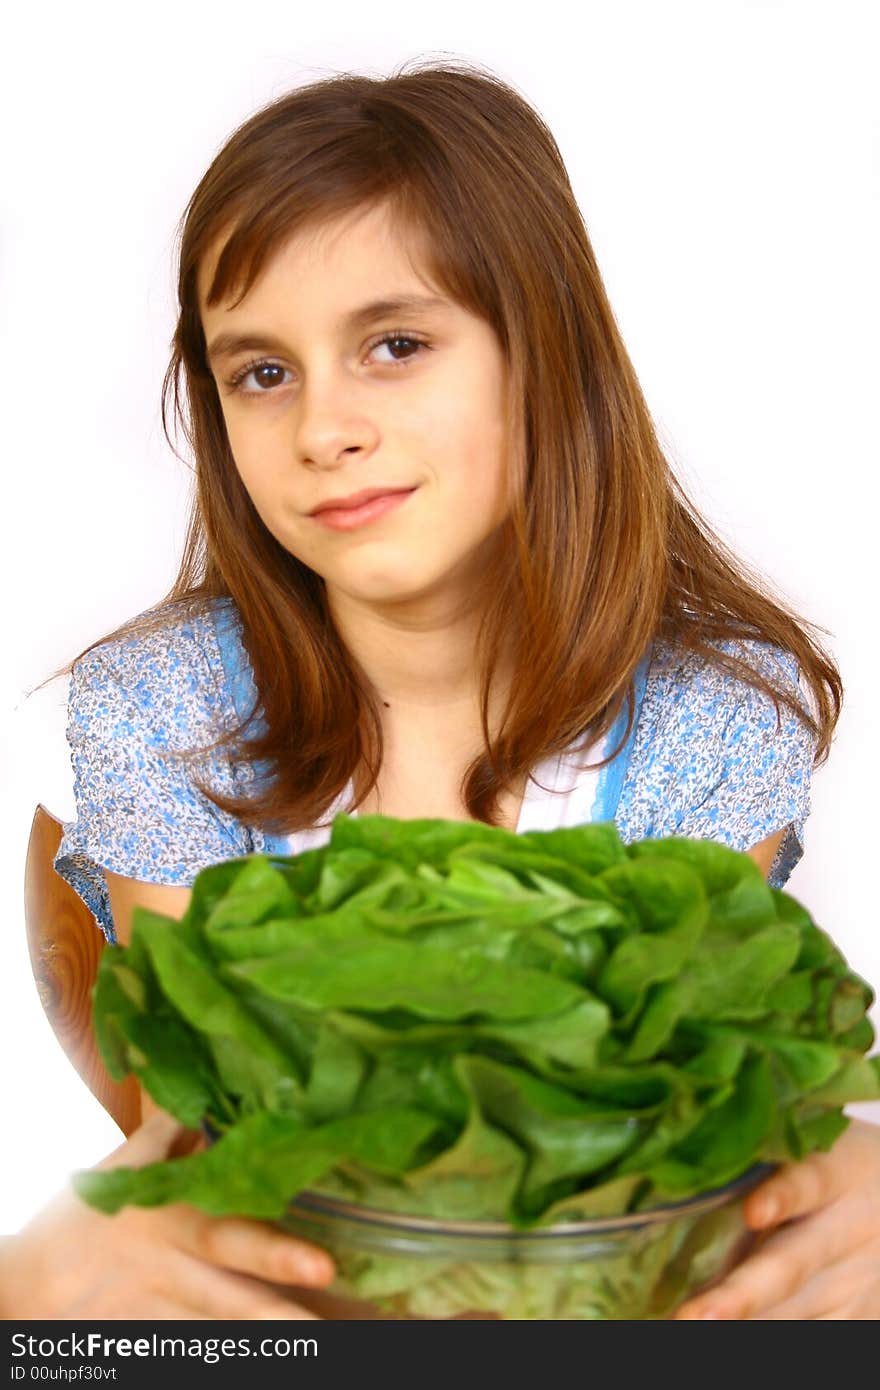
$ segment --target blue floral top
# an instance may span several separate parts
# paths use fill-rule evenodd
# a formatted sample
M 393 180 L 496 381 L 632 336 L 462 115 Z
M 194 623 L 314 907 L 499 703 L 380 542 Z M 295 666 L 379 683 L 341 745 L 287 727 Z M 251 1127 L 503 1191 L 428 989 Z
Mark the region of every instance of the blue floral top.
M 173 755 L 206 747 L 251 711 L 257 698 L 235 608 L 222 599 L 201 615 L 172 617 L 160 631 L 103 643 L 77 662 L 71 678 L 67 733 L 72 755 L 77 820 L 66 824 L 54 867 L 82 897 L 110 942 L 115 939 L 104 871 L 159 884 L 189 886 L 203 866 L 253 852 L 290 852 L 290 838 L 269 835 L 218 809 L 193 783 L 194 771 L 215 791 L 246 795 L 256 773 L 253 767 L 220 751 L 203 751 L 192 761 Z M 590 820 L 615 820 L 623 842 L 674 834 L 713 839 L 743 851 L 782 828 L 787 828 L 767 881 L 781 888 L 802 856 L 816 741 L 798 718 L 781 705 L 779 728 L 772 700 L 697 658 L 656 641 L 638 669 L 636 718 L 628 742 L 613 761 L 600 772 Z M 798 694 L 800 673 L 793 655 L 764 643 L 733 638 L 716 646 L 744 658 Z M 626 706 L 609 736 L 613 748 L 626 728 Z

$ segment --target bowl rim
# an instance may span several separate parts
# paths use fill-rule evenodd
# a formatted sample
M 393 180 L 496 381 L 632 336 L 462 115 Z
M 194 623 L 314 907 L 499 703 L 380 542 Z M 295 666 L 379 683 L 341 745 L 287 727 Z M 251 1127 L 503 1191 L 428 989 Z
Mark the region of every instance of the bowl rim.
M 516 1227 L 507 1222 L 462 1220 L 441 1220 L 385 1210 L 347 1201 L 308 1189 L 297 1194 L 288 1207 L 288 1213 L 341 1218 L 365 1228 L 380 1227 L 394 1231 L 453 1236 L 458 1235 L 492 1241 L 514 1238 L 552 1242 L 566 1238 L 619 1231 L 627 1231 L 668 1221 L 679 1215 L 698 1215 L 720 1207 L 751 1189 L 778 1167 L 775 1163 L 758 1162 L 724 1185 L 683 1200 L 620 1215 L 527 1228 Z

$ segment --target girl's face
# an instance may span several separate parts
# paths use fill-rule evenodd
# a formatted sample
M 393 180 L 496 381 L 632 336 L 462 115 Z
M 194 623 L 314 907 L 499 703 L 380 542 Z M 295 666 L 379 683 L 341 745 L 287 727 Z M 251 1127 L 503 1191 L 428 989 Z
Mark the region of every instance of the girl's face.
M 472 598 L 496 531 L 506 516 L 506 364 L 500 343 L 489 324 L 437 292 L 416 270 L 412 248 L 396 232 L 386 211 L 380 207 L 291 238 L 265 267 L 236 308 L 203 305 L 221 243 L 200 267 L 199 294 L 207 347 L 236 467 L 261 519 L 281 545 L 348 599 L 381 605 L 443 596 L 455 603 Z M 312 514 L 318 506 L 369 489 L 411 490 L 386 510 L 336 515 L 338 528 Z M 381 301 L 416 301 L 399 307 Z

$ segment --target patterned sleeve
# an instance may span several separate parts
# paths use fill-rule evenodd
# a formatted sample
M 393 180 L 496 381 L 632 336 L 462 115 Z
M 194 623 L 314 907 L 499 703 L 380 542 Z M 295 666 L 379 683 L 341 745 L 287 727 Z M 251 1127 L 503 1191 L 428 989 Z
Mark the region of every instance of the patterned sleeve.
M 194 785 L 193 772 L 227 795 L 234 790 L 232 764 L 217 753 L 203 754 L 193 763 L 177 755 L 186 750 L 203 749 L 224 731 L 220 682 L 192 628 L 182 628 L 169 635 L 159 634 L 106 644 L 87 653 L 73 668 L 68 704 L 67 734 L 73 767 L 76 821 L 66 824 L 54 867 L 84 900 L 109 941 L 115 938 L 104 870 L 155 884 L 189 886 L 205 865 L 252 850 L 245 827 L 218 808 Z
M 772 887 L 783 888 L 803 854 L 805 824 L 811 809 L 810 790 L 817 740 L 800 719 L 780 702 L 779 717 L 771 697 L 714 667 L 688 657 L 671 676 L 662 674 L 656 682 L 653 710 L 647 710 L 645 735 L 654 735 L 640 784 L 642 822 L 635 832 L 641 835 L 680 835 L 716 840 L 743 852 L 783 828 L 785 833 L 767 877 Z M 718 643 L 720 649 L 741 658 L 804 703 L 797 661 L 792 654 L 764 643 L 732 641 Z
M 706 797 L 683 817 L 677 833 L 720 840 L 738 850 L 746 850 L 784 827 L 785 833 L 768 875 L 768 883 L 781 889 L 803 855 L 805 824 L 811 810 L 810 789 L 817 741 L 797 716 L 780 703 L 778 728 L 776 708 L 769 696 L 740 682 L 730 682 L 730 699 L 723 716 L 722 753 L 718 780 Z M 778 652 L 760 659 L 769 677 L 775 659 L 775 680 L 796 696 L 800 690 L 797 661 L 790 653 Z

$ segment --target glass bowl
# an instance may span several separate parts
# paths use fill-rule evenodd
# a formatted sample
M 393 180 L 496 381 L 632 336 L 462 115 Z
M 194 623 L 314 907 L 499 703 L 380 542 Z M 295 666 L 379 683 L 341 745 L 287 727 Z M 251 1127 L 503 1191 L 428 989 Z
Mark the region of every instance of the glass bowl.
M 665 1318 L 688 1297 L 720 1279 L 746 1254 L 757 1237 L 746 1227 L 742 1213 L 743 1199 L 773 1168 L 762 1163 L 727 1185 L 682 1202 L 615 1217 L 564 1223 L 523 1231 L 504 1223 L 423 1219 L 366 1207 L 314 1192 L 301 1192 L 277 1226 L 326 1250 L 336 1263 L 337 1276 L 325 1292 L 297 1289 L 297 1300 L 327 1318 L 451 1319 L 456 1318 L 645 1320 Z

